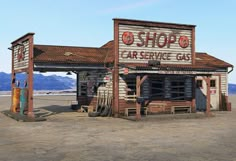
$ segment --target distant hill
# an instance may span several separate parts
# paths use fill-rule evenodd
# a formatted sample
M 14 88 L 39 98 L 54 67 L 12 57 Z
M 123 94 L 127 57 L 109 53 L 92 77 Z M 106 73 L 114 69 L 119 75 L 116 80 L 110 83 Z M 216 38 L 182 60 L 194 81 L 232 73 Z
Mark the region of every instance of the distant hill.
M 236 84 L 233 84 L 229 83 L 228 86 L 228 91 L 229 95 L 232 94 L 230 95 L 235 94 L 236 94 Z
M 41 74 L 34 74 L 34 90 L 63 90 L 75 88 L 76 82 L 76 80 L 72 78 L 59 76 L 55 75 L 47 76 L 45 76 Z M 11 89 L 11 74 L 0 72 L 0 91 L 10 91 Z M 21 82 L 21 85 L 20 85 L 22 88 L 25 78 L 26 80 L 26 75 L 24 74 L 17 74 L 15 78 Z
M 76 84 L 76 80 L 72 78 L 67 77 L 57 76 L 58 75 L 45 76 L 41 74 L 34 74 L 34 90 L 64 90 L 71 89 L 75 88 Z M 0 91 L 10 91 L 11 89 L 11 83 L 10 85 L 11 79 L 11 74 L 0 72 Z M 230 94 L 236 94 L 236 84 L 229 83 L 228 88 L 229 95 Z M 23 83 L 26 77 L 26 75 L 22 74 L 17 74 L 17 80 L 20 80 L 21 84 L 21 88 L 23 85 Z

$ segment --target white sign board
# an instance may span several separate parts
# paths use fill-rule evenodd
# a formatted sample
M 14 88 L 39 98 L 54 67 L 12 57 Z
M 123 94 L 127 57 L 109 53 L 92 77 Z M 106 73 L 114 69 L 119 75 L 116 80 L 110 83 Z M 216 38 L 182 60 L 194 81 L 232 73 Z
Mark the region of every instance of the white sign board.
M 192 64 L 192 30 L 182 29 L 151 27 L 128 25 L 119 24 L 119 62 L 124 63 L 146 63 L 150 60 L 156 60 L 161 62 L 161 64 Z
M 24 41 L 24 42 L 13 47 L 14 61 L 14 70 L 19 70 L 23 69 L 28 68 L 29 64 L 29 41 L 28 40 Z

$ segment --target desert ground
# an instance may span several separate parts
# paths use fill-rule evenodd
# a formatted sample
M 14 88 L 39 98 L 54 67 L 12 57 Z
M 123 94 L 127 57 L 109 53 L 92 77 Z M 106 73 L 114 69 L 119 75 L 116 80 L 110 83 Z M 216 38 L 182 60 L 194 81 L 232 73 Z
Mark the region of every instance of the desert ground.
M 154 120 L 152 115 L 144 121 L 132 121 L 119 118 L 90 118 L 84 113 L 75 112 L 70 109 L 71 100 L 75 100 L 75 96 L 38 96 L 34 98 L 34 105 L 35 111 L 43 111 L 47 120 L 42 122 L 18 122 L 0 113 L 0 160 L 3 161 L 95 161 L 194 161 L 236 161 L 236 96 L 229 96 L 232 103 L 232 112 L 213 112 L 215 117 L 205 118 L 158 119 L 158 115 Z M 0 111 L 9 109 L 10 105 L 10 97 L 0 97 Z

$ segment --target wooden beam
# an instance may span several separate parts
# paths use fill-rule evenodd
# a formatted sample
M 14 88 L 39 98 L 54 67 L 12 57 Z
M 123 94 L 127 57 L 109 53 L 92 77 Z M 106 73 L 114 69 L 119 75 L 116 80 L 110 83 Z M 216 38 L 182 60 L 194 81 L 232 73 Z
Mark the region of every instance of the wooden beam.
M 139 75 L 137 75 L 136 78 L 136 96 L 137 98 L 140 97 L 140 88 L 141 80 Z M 140 105 L 136 100 L 136 120 L 140 120 L 141 118 L 140 111 L 141 107 L 141 103 Z
M 192 111 L 195 112 L 196 110 L 196 81 L 195 77 L 193 78 L 192 79 Z
M 76 72 L 76 100 L 78 103 L 79 91 L 79 80 L 80 82 L 79 77 L 79 72 Z
M 27 78 L 28 88 L 28 113 L 28 117 L 36 117 L 34 116 L 33 107 L 33 63 L 34 65 L 33 60 L 33 37 L 32 35 L 29 39 L 29 65 L 27 74 L 28 80 Z
M 146 80 L 148 76 L 146 75 L 144 76 L 143 76 L 138 85 L 141 86 L 142 83 Z
M 115 117 L 119 117 L 119 71 L 118 67 L 119 61 L 119 25 L 118 21 L 114 21 L 114 56 L 115 60 L 114 60 L 113 77 L 113 114 Z
M 15 78 L 14 64 L 14 54 L 13 45 L 12 47 L 12 65 L 11 80 L 11 92 L 12 90 L 11 99 L 11 104 L 10 111 L 13 112 L 13 95 L 14 97 L 13 93 L 14 95 L 13 90 L 15 86 L 15 80 L 16 76 Z
M 207 90 L 207 101 L 206 114 L 208 116 L 210 116 L 210 105 L 211 101 L 210 97 L 211 99 L 210 88 L 210 77 L 209 76 L 204 80 L 206 80 Z

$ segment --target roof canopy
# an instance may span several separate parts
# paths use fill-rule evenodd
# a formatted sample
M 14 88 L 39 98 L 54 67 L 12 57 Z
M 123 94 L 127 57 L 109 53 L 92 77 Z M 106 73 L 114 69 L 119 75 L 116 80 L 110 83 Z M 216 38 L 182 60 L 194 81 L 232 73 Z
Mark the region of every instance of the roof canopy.
M 66 71 L 96 69 L 105 69 L 105 65 L 109 63 L 114 63 L 114 41 L 110 41 L 99 48 L 85 47 L 63 46 L 41 45 L 34 45 L 34 71 Z M 206 53 L 201 53 L 197 52 L 196 55 L 195 65 L 183 65 L 161 64 L 160 66 L 162 69 L 167 68 L 172 68 L 184 70 L 209 70 L 213 71 L 219 69 L 230 67 L 234 66 L 224 61 L 210 55 Z M 137 69 L 141 67 L 148 67 L 148 64 L 138 64 L 130 63 L 125 66 L 132 67 L 138 67 Z

